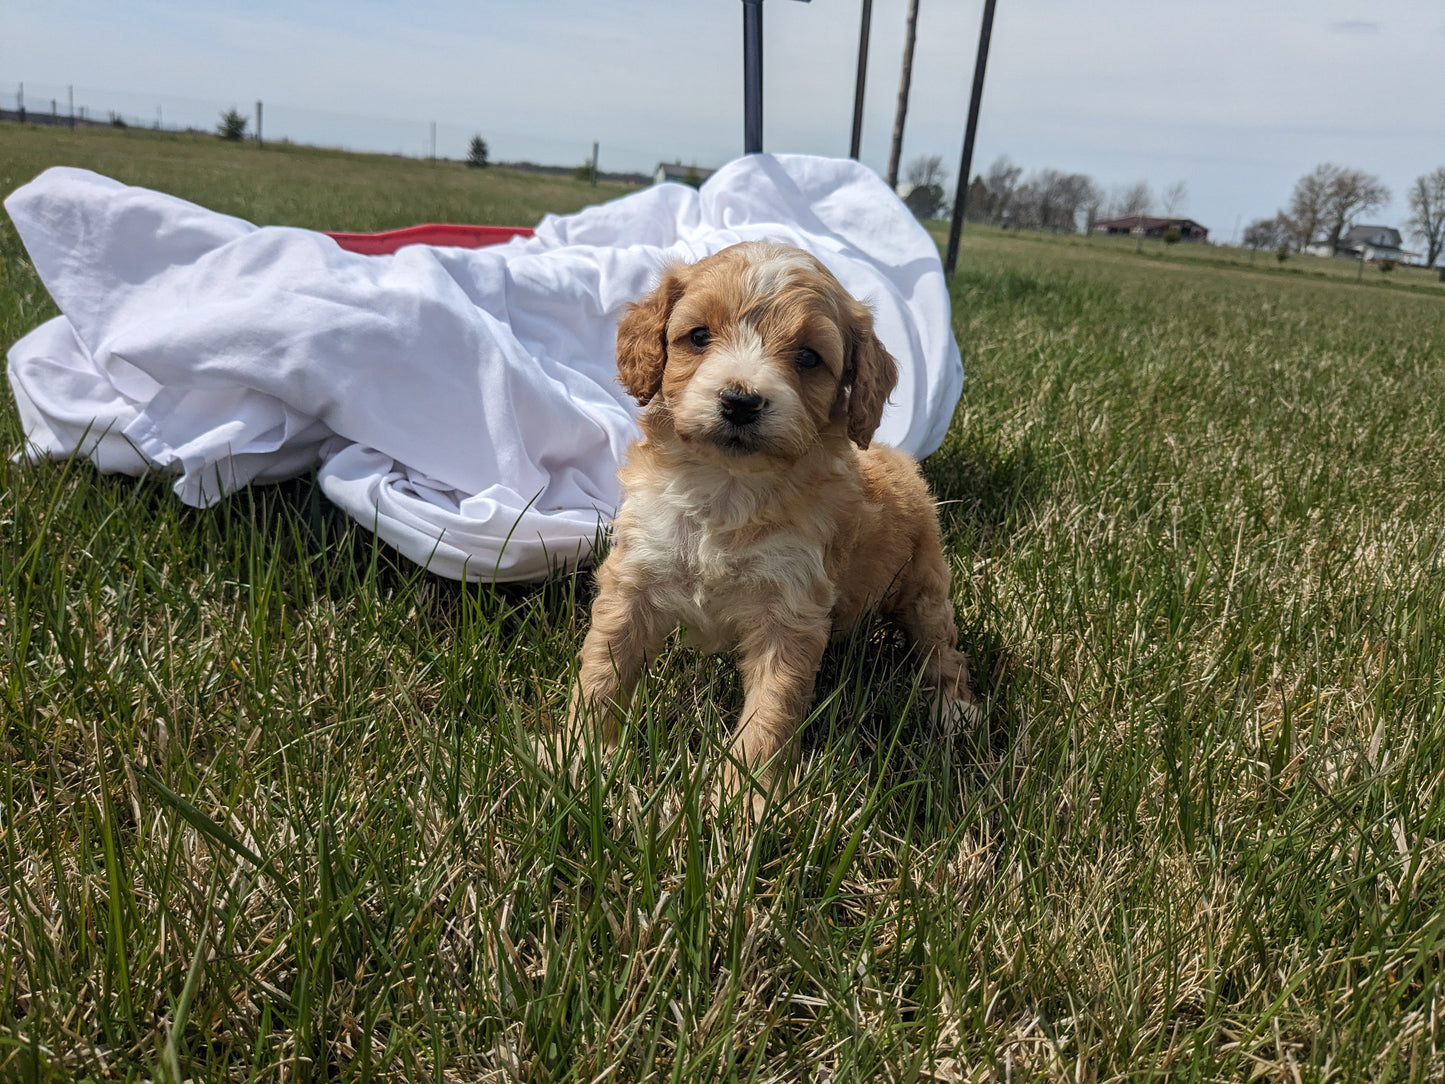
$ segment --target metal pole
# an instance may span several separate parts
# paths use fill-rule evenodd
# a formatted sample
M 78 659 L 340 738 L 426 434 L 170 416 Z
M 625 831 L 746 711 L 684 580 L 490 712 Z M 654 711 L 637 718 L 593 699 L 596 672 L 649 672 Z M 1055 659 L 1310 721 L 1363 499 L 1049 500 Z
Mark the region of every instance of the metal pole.
M 762 0 L 742 0 L 744 7 L 745 154 L 761 153 L 763 144 L 763 114 L 762 110 L 763 82 Z
M 872 0 L 863 0 L 859 41 L 859 47 L 850 151 L 850 157 L 856 160 L 859 156 L 860 148 L 868 50 L 871 22 Z
M 951 223 L 945 266 L 945 275 L 952 275 L 956 267 L 959 239 L 966 208 L 966 198 L 977 124 L 994 15 L 995 0 L 985 0 L 964 142 Z
M 263 104 L 261 100 L 256 100 L 255 111 L 256 133 L 255 138 L 258 146 L 263 145 L 263 132 L 262 128 L 263 112 Z

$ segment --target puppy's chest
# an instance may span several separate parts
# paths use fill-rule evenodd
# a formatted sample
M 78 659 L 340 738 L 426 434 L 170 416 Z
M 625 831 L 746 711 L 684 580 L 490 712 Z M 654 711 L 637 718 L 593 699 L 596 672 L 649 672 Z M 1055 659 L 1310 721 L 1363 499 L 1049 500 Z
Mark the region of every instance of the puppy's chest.
M 820 593 L 827 590 L 822 547 L 800 533 L 746 522 L 736 526 L 713 521 L 707 516 L 664 500 L 633 500 L 627 542 L 627 561 L 646 568 L 657 602 L 672 614 L 696 646 L 711 652 L 733 645 L 762 612 L 779 606 L 794 609 L 818 601 Z

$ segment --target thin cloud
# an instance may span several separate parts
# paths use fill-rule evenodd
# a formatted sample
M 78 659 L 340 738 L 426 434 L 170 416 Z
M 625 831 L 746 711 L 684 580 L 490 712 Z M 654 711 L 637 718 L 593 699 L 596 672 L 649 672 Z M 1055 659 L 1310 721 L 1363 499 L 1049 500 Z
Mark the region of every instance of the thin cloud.
M 1350 35 L 1371 35 L 1379 33 L 1381 29 L 1381 24 L 1375 21 L 1361 20 L 1342 20 L 1332 24 L 1330 29 L 1338 33 Z

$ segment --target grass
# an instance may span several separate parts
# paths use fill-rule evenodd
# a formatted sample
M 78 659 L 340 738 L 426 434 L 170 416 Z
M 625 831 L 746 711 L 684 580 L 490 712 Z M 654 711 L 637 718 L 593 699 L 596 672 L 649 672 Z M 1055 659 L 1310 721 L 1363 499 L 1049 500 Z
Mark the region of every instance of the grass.
M 947 443 L 924 467 L 940 499 L 962 634 L 992 705 L 986 731 L 950 742 L 924 725 L 912 702 L 916 670 L 890 633 L 869 631 L 829 654 L 795 789 L 750 837 L 710 821 L 701 793 L 740 694 L 729 666 L 678 647 L 656 668 L 622 756 L 573 784 L 536 767 L 529 736 L 562 706 L 589 599 L 586 576 L 492 590 L 437 581 L 395 557 L 322 501 L 310 480 L 239 493 L 208 513 L 180 508 L 160 481 L 101 477 L 82 463 L 21 467 L 14 410 L 0 412 L 0 786 L 0 1073 L 12 1079 L 861 1080 L 1437 1080 L 1445 1078 L 1445 511 L 1445 307 L 1418 291 L 1193 261 L 968 229 L 953 290 L 969 380 Z M 588 197 L 584 186 L 411 163 L 105 133 L 39 133 L 0 128 L 0 175 L 20 180 L 50 160 L 94 165 L 254 219 L 366 230 L 435 218 L 516 222 Z M 7 222 L 0 230 L 0 337 L 9 342 L 53 312 Z

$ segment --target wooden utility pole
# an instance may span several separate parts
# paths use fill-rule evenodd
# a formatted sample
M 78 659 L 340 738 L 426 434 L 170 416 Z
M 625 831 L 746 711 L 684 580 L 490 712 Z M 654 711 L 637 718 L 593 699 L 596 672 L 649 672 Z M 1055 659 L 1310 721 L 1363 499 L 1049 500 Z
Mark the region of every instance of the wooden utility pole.
M 916 35 L 919 0 L 910 0 L 907 22 L 904 57 L 890 153 L 887 181 L 891 188 L 896 188 L 911 80 L 911 74 Z
M 863 0 L 860 31 L 854 106 L 850 150 L 850 157 L 856 160 L 859 156 L 860 148 L 867 63 L 871 22 L 872 0 Z

